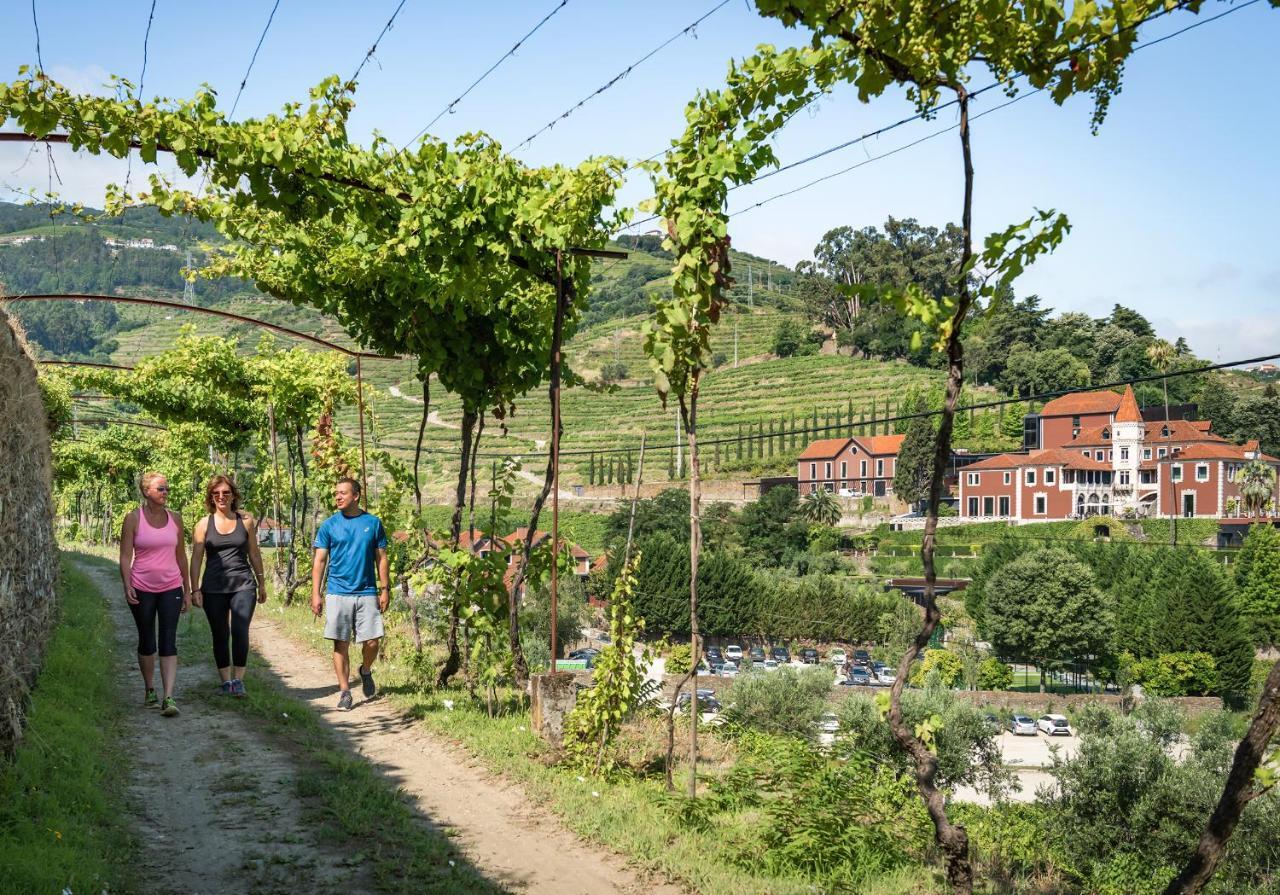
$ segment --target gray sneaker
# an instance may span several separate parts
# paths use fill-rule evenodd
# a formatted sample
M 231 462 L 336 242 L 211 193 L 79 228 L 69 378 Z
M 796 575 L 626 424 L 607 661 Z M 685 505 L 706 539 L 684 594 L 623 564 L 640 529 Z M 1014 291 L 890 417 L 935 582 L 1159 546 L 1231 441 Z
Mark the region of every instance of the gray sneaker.
M 359 673 L 362 683 L 362 690 L 363 696 L 367 699 L 372 698 L 376 693 L 376 686 L 370 669 L 366 670 L 364 666 L 360 666 Z
M 352 696 L 350 690 L 343 690 L 340 694 L 337 709 L 341 711 L 350 711 L 353 706 Z
M 231 686 L 231 696 L 242 698 L 246 696 L 246 689 L 243 681 L 239 679 L 235 679 L 230 682 Z

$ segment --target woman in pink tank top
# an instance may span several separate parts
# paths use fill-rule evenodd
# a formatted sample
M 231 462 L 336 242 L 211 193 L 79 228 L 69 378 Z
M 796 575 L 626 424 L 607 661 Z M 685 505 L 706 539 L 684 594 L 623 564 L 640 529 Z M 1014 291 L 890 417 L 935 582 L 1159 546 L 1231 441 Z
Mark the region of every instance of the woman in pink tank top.
M 139 509 L 125 516 L 120 539 L 120 569 L 125 597 L 138 629 L 138 664 L 145 686 L 144 706 L 161 707 L 163 716 L 172 717 L 179 713 L 173 694 L 177 666 L 176 635 L 178 620 L 190 605 L 190 584 L 181 517 L 167 509 L 168 484 L 160 473 L 146 473 L 141 477 L 140 488 L 143 500 Z M 164 694 L 159 700 L 154 687 L 154 671 L 158 654 Z

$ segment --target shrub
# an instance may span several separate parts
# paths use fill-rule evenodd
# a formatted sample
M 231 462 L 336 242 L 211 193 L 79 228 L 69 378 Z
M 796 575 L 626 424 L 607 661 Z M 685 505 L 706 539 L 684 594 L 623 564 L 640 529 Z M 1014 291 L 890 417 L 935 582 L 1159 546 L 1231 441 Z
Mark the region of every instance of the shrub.
M 678 675 L 687 674 L 691 667 L 691 646 L 685 642 L 673 645 L 665 660 L 665 670 L 667 674 Z
M 908 681 L 912 686 L 921 687 L 925 685 L 932 673 L 936 671 L 938 684 L 946 688 L 954 687 L 963 675 L 964 668 L 962 659 L 953 652 L 945 649 L 928 649 L 921 660 L 912 668 Z
M 629 374 L 628 366 L 621 362 L 611 362 L 603 365 L 600 372 L 600 381 L 606 384 L 616 383 L 627 378 Z
M 783 734 L 806 740 L 815 739 L 817 732 L 817 723 L 825 708 L 825 698 L 830 691 L 834 678 L 832 670 L 820 666 L 800 669 L 782 667 L 773 672 L 759 672 L 740 676 L 735 682 L 723 718 L 728 725 L 774 734 Z
M 1214 691 L 1218 683 L 1218 676 L 1214 656 L 1203 652 L 1173 652 L 1131 663 L 1126 670 L 1130 681 L 1143 687 L 1145 691 L 1154 696 L 1167 697 L 1204 695 Z
M 1006 690 L 1012 687 L 1014 677 L 1012 667 L 993 657 L 988 657 L 979 664 L 977 689 L 986 690 Z
M 780 357 L 804 356 L 816 354 L 820 343 L 815 343 L 801 324 L 792 318 L 784 318 L 779 323 L 774 335 L 773 344 L 773 353 Z

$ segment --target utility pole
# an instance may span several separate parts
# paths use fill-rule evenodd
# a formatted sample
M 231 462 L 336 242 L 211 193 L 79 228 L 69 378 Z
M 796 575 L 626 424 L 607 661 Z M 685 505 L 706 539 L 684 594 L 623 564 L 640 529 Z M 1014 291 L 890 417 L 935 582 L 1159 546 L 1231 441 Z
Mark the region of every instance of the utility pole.
M 196 301 L 194 286 L 194 281 L 189 277 L 184 277 L 184 289 L 182 303 L 191 306 L 195 305 Z M 185 256 L 185 269 L 190 272 L 193 268 L 193 259 L 191 251 L 188 249 Z
M 739 307 L 735 303 L 734 308 L 734 368 L 738 368 L 739 358 L 739 318 L 740 312 Z
M 682 462 L 683 456 L 681 441 L 681 423 L 678 406 L 674 407 L 676 452 L 675 468 L 676 478 L 678 480 L 682 478 L 683 470 Z
M 749 307 L 754 308 L 753 299 L 753 268 L 749 264 L 748 271 L 748 291 Z

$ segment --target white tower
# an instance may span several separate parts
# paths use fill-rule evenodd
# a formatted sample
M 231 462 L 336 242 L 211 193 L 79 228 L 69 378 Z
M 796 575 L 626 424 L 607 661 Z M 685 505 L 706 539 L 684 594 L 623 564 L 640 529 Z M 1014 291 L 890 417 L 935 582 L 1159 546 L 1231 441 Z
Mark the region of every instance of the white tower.
M 1114 507 L 1112 512 L 1121 513 L 1131 508 L 1135 513 L 1138 508 L 1138 485 L 1145 426 L 1131 386 L 1127 386 L 1118 409 L 1113 419 L 1111 444 L 1112 455 Z

